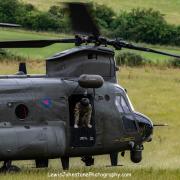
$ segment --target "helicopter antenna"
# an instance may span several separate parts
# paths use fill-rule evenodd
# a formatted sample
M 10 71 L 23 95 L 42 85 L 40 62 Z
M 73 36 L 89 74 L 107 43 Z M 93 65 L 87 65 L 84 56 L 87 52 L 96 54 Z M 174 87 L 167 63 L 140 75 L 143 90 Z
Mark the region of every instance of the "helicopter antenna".
M 153 124 L 153 127 L 161 127 L 168 126 L 168 124 Z

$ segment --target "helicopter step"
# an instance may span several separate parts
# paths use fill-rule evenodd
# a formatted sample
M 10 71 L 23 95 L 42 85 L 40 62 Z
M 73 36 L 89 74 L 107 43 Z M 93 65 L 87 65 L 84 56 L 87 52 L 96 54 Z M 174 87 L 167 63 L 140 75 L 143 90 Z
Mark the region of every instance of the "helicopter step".
M 93 146 L 95 143 L 95 130 L 92 128 L 87 128 L 83 127 L 81 128 L 71 128 L 71 135 L 72 133 L 71 140 L 71 146 L 76 147 L 84 147 Z

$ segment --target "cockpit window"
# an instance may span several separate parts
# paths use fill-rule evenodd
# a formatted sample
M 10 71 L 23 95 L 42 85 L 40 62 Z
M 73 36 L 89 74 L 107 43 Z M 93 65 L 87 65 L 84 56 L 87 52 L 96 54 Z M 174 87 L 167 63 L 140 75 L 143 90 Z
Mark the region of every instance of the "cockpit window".
M 120 113 L 123 113 L 123 111 L 120 101 L 121 103 L 121 96 L 116 96 L 115 103 L 117 108 Z
M 130 111 L 130 110 L 123 96 L 121 96 L 121 104 L 125 113 L 129 113 Z
M 126 92 L 126 96 L 130 106 L 132 111 L 135 111 L 133 106 L 129 98 L 127 93 Z
M 118 95 L 117 97 L 116 95 L 115 103 L 117 108 L 120 113 L 124 113 L 122 112 L 126 113 L 130 113 L 130 110 L 123 96 Z
M 120 103 L 124 105 L 123 108 L 124 106 L 124 111 L 122 112 L 127 112 L 131 111 L 129 110 L 134 111 L 134 108 L 129 98 L 127 92 L 126 94 L 125 90 L 117 86 L 116 88 L 115 86 L 115 92 L 118 98 L 118 96 L 121 96 L 122 98 L 122 102 Z

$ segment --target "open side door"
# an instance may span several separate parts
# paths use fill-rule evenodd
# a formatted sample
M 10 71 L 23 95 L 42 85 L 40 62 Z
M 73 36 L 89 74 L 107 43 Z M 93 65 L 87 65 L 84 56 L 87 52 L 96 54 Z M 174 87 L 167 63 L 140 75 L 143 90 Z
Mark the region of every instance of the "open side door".
M 96 126 L 95 122 L 94 113 L 94 104 L 92 95 L 85 95 L 87 96 L 80 94 L 74 94 L 69 97 L 69 107 L 70 119 L 69 123 L 70 131 L 70 146 L 73 147 L 85 147 L 94 146 L 94 145 L 96 141 L 96 130 L 95 126 Z M 74 111 L 76 103 L 80 101 L 80 100 L 85 97 L 88 98 L 92 107 L 92 112 L 90 125 L 91 123 L 92 127 L 93 128 L 83 127 L 80 123 L 78 128 L 74 128 L 75 119 L 74 115 Z

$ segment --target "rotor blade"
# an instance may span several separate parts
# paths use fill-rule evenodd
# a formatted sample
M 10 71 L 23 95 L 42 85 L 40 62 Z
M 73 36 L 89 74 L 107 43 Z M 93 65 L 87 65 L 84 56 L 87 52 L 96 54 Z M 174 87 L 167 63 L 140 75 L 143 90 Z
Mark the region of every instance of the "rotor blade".
M 21 27 L 21 25 L 16 24 L 4 23 L 0 23 L 0 27 Z
M 41 40 L 31 40 L 15 41 L 0 41 L 0 48 L 39 48 L 49 46 L 56 43 L 75 43 L 76 41 L 76 39 L 72 38 L 74 39 L 57 39 Z
M 120 48 L 124 48 L 136 50 L 148 52 L 150 52 L 163 55 L 169 56 L 177 58 L 180 58 L 180 55 L 173 54 L 169 53 L 156 50 L 150 48 L 140 47 L 123 41 L 115 41 L 115 44 L 113 43 L 114 46 L 116 47 L 116 46 Z
M 87 35 L 92 34 L 90 35 L 99 36 L 100 34 L 99 29 L 96 24 L 92 16 L 92 9 L 89 4 L 79 3 L 72 2 L 70 3 L 65 3 L 65 4 L 68 8 L 70 14 L 71 24 L 72 22 L 72 27 L 75 33 L 77 33 Z

